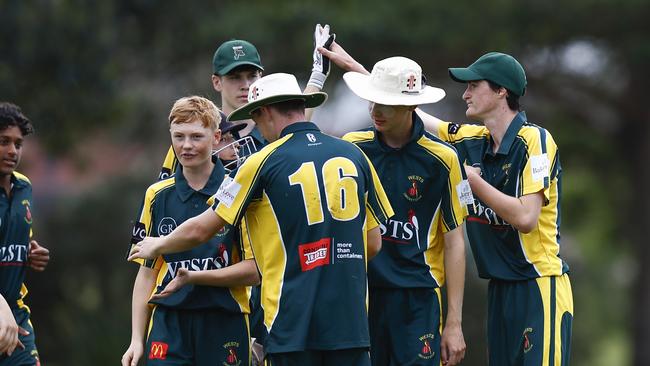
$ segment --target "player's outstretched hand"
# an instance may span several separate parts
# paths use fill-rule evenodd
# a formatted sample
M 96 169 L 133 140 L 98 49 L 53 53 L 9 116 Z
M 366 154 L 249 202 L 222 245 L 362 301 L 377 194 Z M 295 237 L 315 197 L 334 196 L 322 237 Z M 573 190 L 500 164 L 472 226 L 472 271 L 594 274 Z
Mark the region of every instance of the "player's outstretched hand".
M 142 342 L 132 342 L 127 350 L 122 357 L 121 362 L 121 366 L 137 366 L 139 361 L 143 357 L 144 348 Z
M 308 84 L 322 90 L 325 81 L 331 69 L 329 59 L 321 54 L 318 50 L 321 47 L 328 49 L 334 40 L 335 38 L 335 34 L 330 34 L 330 26 L 328 25 L 322 26 L 319 24 L 315 25 L 314 37 L 313 64 L 312 71 Z
M 448 366 L 458 365 L 464 357 L 466 348 L 461 326 L 459 325 L 455 326 L 445 326 L 441 340 L 441 360 L 443 365 Z
M 133 246 L 129 255 L 128 260 L 131 261 L 137 259 L 154 259 L 159 256 L 158 247 L 161 243 L 164 238 L 162 237 L 145 237 L 142 241 L 138 242 L 135 246 Z
M 18 326 L 10 309 L 7 307 L 0 312 L 0 355 L 6 354 L 11 355 L 17 347 L 24 349 L 24 346 L 19 339 L 19 335 L 27 336 L 29 332 L 21 327 Z
M 36 240 L 31 240 L 29 247 L 28 259 L 29 267 L 34 270 L 39 272 L 44 271 L 49 262 L 50 258 L 49 250 L 42 246 L 40 246 Z
M 180 268 L 177 272 L 175 278 L 170 281 L 164 289 L 160 293 L 152 295 L 151 299 L 154 300 L 166 297 L 174 293 L 189 282 L 191 278 L 191 273 L 188 269 Z
M 322 55 L 326 57 L 340 68 L 345 71 L 352 71 L 359 72 L 365 74 L 369 74 L 369 72 L 358 62 L 350 55 L 349 55 L 341 45 L 335 41 L 333 41 L 329 49 L 322 47 L 318 47 L 317 49 Z

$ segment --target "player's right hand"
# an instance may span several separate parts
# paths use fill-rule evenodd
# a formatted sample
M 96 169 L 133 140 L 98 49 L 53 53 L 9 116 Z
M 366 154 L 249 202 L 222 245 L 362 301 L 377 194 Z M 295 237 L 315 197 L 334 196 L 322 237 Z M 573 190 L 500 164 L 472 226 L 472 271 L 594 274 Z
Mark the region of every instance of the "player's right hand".
M 121 366 L 136 366 L 143 355 L 143 346 L 142 342 L 132 342 L 127 350 L 122 357 L 121 362 Z
M 160 299 L 168 296 L 179 290 L 182 287 L 189 282 L 190 278 L 190 271 L 184 268 L 180 268 L 177 272 L 176 277 L 169 282 L 163 290 L 159 293 L 152 296 L 151 299 L 154 300 Z

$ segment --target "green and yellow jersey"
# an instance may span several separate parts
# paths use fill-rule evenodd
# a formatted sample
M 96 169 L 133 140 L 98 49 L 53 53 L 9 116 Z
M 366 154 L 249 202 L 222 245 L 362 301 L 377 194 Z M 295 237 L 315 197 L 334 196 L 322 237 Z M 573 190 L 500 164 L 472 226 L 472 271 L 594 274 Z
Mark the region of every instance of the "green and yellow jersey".
M 515 198 L 543 191 L 545 199 L 536 227 L 529 233 L 519 232 L 479 199 L 475 196 L 467 222 L 467 232 L 480 277 L 514 281 L 531 279 L 547 276 L 559 276 L 568 271 L 568 266 L 560 256 L 560 228 L 561 168 L 557 145 L 548 131 L 527 121 L 525 113 L 520 112 L 512 121 L 497 152 L 493 152 L 490 134 L 486 127 L 477 125 L 461 125 L 450 123 L 441 123 L 438 134 L 441 138 L 455 146 L 464 164 L 481 168 L 483 179 L 502 192 Z
M 215 158 L 215 166 L 208 181 L 203 189 L 196 191 L 189 186 L 181 170 L 171 177 L 153 184 L 147 190 L 138 219 L 133 229 L 133 235 L 129 250 L 146 236 L 156 236 L 167 235 L 184 222 L 189 219 L 204 212 L 209 206 L 208 201 L 214 194 L 224 179 L 225 171 L 219 160 Z M 161 291 L 176 275 L 179 267 L 194 271 L 219 269 L 241 261 L 242 255 L 238 240 L 239 231 L 228 225 L 208 241 L 188 251 L 163 255 L 153 260 L 135 260 L 140 264 L 158 271 L 154 293 Z M 177 292 L 163 299 L 151 301 L 151 303 L 179 309 L 217 309 L 235 313 L 249 313 L 249 303 L 250 289 L 244 286 L 227 288 L 208 286 L 186 285 Z
M 368 274 L 370 287 L 409 288 L 431 288 L 442 287 L 445 282 L 444 259 L 444 233 L 454 229 L 462 224 L 467 214 L 467 204 L 471 203 L 471 192 L 455 149 L 424 130 L 422 120 L 413 112 L 413 129 L 409 142 L 401 148 L 391 148 L 382 141 L 374 129 L 346 134 L 342 139 L 355 143 L 370 159 L 376 170 L 396 214 L 386 223 L 381 225 L 382 241 L 382 251 L 369 263 Z
M 313 350 L 331 350 L 369 346 L 366 300 L 367 288 L 367 255 L 366 231 L 374 228 L 394 214 L 372 165 L 360 149 L 349 143 L 322 133 L 312 122 L 293 123 L 284 129 L 279 139 L 249 157 L 239 169 L 233 180 L 218 190 L 214 207 L 218 215 L 232 225 L 245 218 L 250 246 L 262 277 L 262 306 L 264 310 L 264 323 L 269 333 L 266 342 L 266 352 L 273 353 Z
M 15 171 L 11 177 L 11 196 L 7 196 L 5 189 L 0 189 L 0 292 L 12 309 L 25 307 L 23 300 L 27 293 L 27 289 L 24 283 L 28 262 L 29 244 L 32 233 L 32 215 L 31 211 L 32 199 L 32 188 L 31 183 L 27 177 Z

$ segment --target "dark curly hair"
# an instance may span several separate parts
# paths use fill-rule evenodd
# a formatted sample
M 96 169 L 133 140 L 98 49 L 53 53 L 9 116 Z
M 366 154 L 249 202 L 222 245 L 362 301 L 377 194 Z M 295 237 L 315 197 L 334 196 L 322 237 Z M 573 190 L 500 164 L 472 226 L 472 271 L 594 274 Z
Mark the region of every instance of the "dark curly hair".
M 14 126 L 18 127 L 23 135 L 24 136 L 31 135 L 34 131 L 33 125 L 30 120 L 23 114 L 21 109 L 16 105 L 12 103 L 6 102 L 0 102 L 0 131 L 3 131 L 8 128 Z

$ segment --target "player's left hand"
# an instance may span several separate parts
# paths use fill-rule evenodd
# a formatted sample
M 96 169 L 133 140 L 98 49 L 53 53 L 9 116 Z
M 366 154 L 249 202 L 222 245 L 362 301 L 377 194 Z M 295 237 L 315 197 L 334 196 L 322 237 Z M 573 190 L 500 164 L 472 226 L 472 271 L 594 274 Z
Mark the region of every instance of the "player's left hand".
M 329 74 L 331 68 L 329 59 L 318 51 L 319 48 L 329 49 L 335 38 L 335 34 L 330 34 L 330 26 L 328 25 L 322 26 L 317 23 L 314 33 L 314 39 L 313 62 L 312 73 L 308 82 L 308 85 L 314 86 L 320 90 L 323 88 L 325 80 Z
M 161 292 L 152 296 L 151 299 L 154 300 L 160 299 L 168 296 L 179 290 L 183 286 L 190 282 L 191 276 L 191 271 L 184 268 L 180 268 L 177 272 L 175 278 L 171 280 Z
M 42 246 L 40 246 L 36 240 L 31 240 L 29 245 L 28 260 L 29 267 L 36 271 L 44 271 L 49 262 L 50 258 L 49 250 Z
M 445 327 L 442 334 L 440 350 L 441 354 L 441 360 L 443 365 L 448 366 L 456 365 L 461 362 L 465 354 L 466 346 L 461 326 L 459 325 L 450 325 Z
M 158 257 L 159 253 L 157 249 L 160 243 L 163 239 L 163 237 L 145 237 L 142 241 L 138 242 L 131 250 L 128 259 L 130 261 L 137 259 L 154 259 Z

